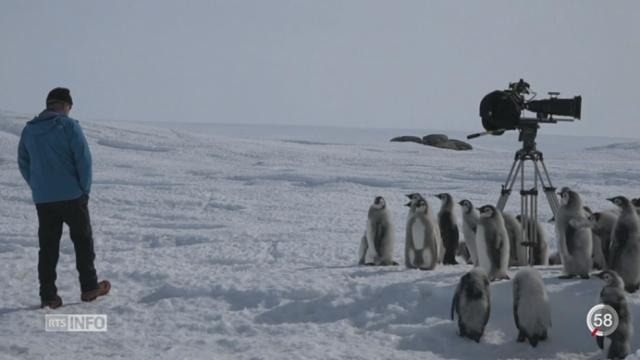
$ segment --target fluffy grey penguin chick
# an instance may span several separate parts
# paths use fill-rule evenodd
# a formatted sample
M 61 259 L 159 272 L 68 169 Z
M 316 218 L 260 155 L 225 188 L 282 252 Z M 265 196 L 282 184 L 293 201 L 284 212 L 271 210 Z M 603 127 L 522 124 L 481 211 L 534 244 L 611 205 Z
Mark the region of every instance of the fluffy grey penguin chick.
M 462 230 L 464 238 L 464 244 L 465 242 L 470 255 L 472 263 L 476 266 L 478 266 L 477 246 L 475 241 L 478 219 L 479 215 L 477 210 L 469 200 L 466 199 L 459 202 L 462 214 Z
M 561 200 L 561 205 L 557 213 L 555 221 L 559 250 L 561 256 L 565 274 L 559 278 L 567 279 L 577 276 L 585 279 L 589 278 L 589 273 L 592 268 L 592 236 L 591 229 L 585 226 L 588 222 L 586 214 L 583 209 L 582 201 L 578 193 L 565 186 L 560 192 Z
M 610 253 L 612 232 L 620 214 L 620 212 L 617 208 L 615 211 L 609 210 L 591 213 L 588 218 L 591 224 L 591 227 L 594 238 L 597 236 L 599 238 L 603 256 L 605 261 L 605 265 L 603 269 L 608 269 L 609 267 Z
M 608 348 L 606 351 L 607 359 L 624 359 L 631 351 L 631 342 L 633 334 L 633 318 L 629 311 L 628 305 L 623 287 L 624 285 L 623 281 L 615 271 L 607 270 L 596 275 L 605 281 L 605 285 L 601 291 L 600 296 L 600 302 L 614 308 L 618 315 L 619 320 L 619 324 L 616 330 L 612 334 L 607 336 L 610 341 Z M 596 341 L 600 349 L 604 349 L 604 337 L 597 336 Z
M 526 268 L 519 271 L 514 278 L 513 283 L 513 311 L 515 323 L 519 331 L 517 342 L 523 342 L 528 340 L 531 346 L 536 347 L 539 341 L 543 341 L 547 339 L 548 335 L 548 330 L 551 326 L 551 313 L 548 295 L 543 281 L 539 272 L 533 268 Z
M 623 279 L 625 288 L 628 292 L 632 293 L 640 288 L 640 219 L 636 213 L 635 208 L 627 198 L 623 196 L 619 196 L 609 199 L 622 210 L 614 226 L 611 237 L 610 259 L 609 263 L 611 268 Z
M 394 233 L 392 224 L 390 220 L 390 215 L 383 197 L 377 196 L 369 209 L 368 214 L 367 226 L 364 234 L 361 240 L 359 250 L 359 264 L 364 265 L 398 265 L 393 260 Z
M 509 279 L 507 273 L 509 257 L 509 239 L 501 212 L 491 205 L 486 205 L 479 208 L 479 218 L 478 227 L 476 233 L 476 243 L 478 252 L 479 266 L 483 268 L 488 274 L 489 279 L 492 281 L 504 279 Z
M 479 343 L 482 336 L 490 315 L 491 300 L 490 299 L 490 284 L 486 273 L 482 268 L 476 267 L 461 277 L 454 294 L 451 309 L 451 319 L 455 321 L 455 315 L 458 315 L 458 323 L 459 335 L 463 337 L 467 337 Z

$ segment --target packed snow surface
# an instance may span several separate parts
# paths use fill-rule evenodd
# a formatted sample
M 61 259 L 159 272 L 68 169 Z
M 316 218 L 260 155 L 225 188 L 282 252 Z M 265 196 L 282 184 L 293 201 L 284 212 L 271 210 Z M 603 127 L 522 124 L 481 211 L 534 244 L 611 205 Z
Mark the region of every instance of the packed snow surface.
M 283 133 L 287 129 L 273 128 L 271 136 L 239 137 L 166 126 L 159 128 L 136 124 L 82 121 L 94 158 L 94 180 L 90 204 L 100 279 L 112 280 L 111 294 L 92 303 L 81 303 L 72 244 L 66 232 L 62 241 L 57 284 L 66 306 L 57 310 L 39 310 L 37 270 L 37 219 L 28 188 L 15 165 L 18 137 L 27 117 L 0 112 L 0 273 L 3 281 L 0 293 L 0 359 L 406 359 L 598 359 L 603 357 L 585 324 L 586 311 L 597 303 L 602 282 L 594 277 L 588 280 L 560 280 L 558 266 L 540 267 L 550 297 L 553 324 L 549 340 L 535 348 L 517 342 L 512 310 L 512 288 L 510 280 L 491 284 L 492 313 L 481 344 L 457 336 L 457 325 L 448 318 L 455 284 L 470 266 L 438 266 L 435 271 L 408 270 L 403 267 L 357 267 L 357 248 L 365 226 L 368 207 L 378 194 L 386 198 L 396 230 L 395 259 L 402 264 L 406 211 L 404 193 L 423 192 L 435 210 L 440 204 L 433 194 L 450 191 L 457 201 L 468 197 L 476 206 L 495 202 L 519 144 L 511 137 L 495 138 L 502 146 L 493 146 L 491 140 L 478 140 L 472 152 L 456 152 L 406 143 L 351 141 L 341 129 L 324 129 L 342 140 L 320 139 Z M 545 159 L 555 187 L 573 186 L 594 210 L 612 207 L 605 199 L 614 195 L 640 196 L 640 155 L 636 147 L 610 146 L 603 139 L 563 138 L 546 142 Z M 94 314 L 108 315 L 107 333 L 53 333 L 44 331 L 44 314 Z M 636 327 L 640 333 L 640 294 L 628 295 Z M 543 197 L 539 198 L 542 218 L 552 217 Z M 552 224 L 545 223 L 552 245 L 556 249 Z M 510 211 L 520 208 L 515 194 L 509 202 Z M 640 345 L 639 335 L 634 335 L 632 346 L 635 353 Z M 603 146 L 596 151 L 582 152 L 582 148 Z

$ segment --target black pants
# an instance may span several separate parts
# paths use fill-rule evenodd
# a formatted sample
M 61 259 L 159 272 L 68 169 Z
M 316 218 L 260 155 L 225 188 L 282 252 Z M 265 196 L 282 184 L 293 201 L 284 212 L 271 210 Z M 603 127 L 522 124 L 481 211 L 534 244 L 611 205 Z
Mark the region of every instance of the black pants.
M 94 265 L 95 255 L 88 206 L 89 196 L 85 195 L 77 199 L 52 203 L 36 204 L 39 223 L 39 228 L 38 232 L 40 249 L 39 254 L 38 272 L 40 284 L 40 296 L 42 300 L 49 300 L 57 296 L 56 279 L 56 266 L 58 261 L 60 243 L 64 222 L 69 226 L 70 236 L 74 246 L 76 258 L 76 268 L 78 272 L 82 292 L 93 290 L 98 288 L 96 271 Z

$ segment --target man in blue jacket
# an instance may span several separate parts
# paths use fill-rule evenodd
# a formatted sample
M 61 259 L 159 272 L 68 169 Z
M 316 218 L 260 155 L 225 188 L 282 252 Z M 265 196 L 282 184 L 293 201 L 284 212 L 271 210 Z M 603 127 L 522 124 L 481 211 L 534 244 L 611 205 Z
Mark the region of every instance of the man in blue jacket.
M 39 224 L 39 255 L 38 272 L 40 284 L 41 307 L 56 308 L 62 306 L 62 299 L 58 296 L 55 282 L 60 242 L 64 222 L 69 228 L 70 236 L 74 246 L 76 257 L 76 267 L 79 274 L 82 301 L 92 301 L 110 291 L 110 283 L 106 280 L 98 283 L 94 262 L 95 257 L 88 205 L 92 179 L 92 164 L 90 151 L 85 137 L 78 122 L 68 117 L 73 104 L 69 90 L 65 88 L 55 88 L 49 92 L 46 101 L 46 109 L 32 120 L 28 122 L 23 130 L 18 149 L 18 161 L 20 172 L 32 190 L 32 197 L 36 206 Z

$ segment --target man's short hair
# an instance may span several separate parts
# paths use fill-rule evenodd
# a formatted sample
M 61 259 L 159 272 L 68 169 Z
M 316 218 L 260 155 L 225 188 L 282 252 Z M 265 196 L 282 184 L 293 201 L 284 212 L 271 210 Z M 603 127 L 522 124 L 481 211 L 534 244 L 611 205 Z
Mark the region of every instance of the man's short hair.
M 58 104 L 68 103 L 72 107 L 73 103 L 70 93 L 70 90 L 66 88 L 58 87 L 53 89 L 49 92 L 46 101 L 46 105 L 48 109 Z

